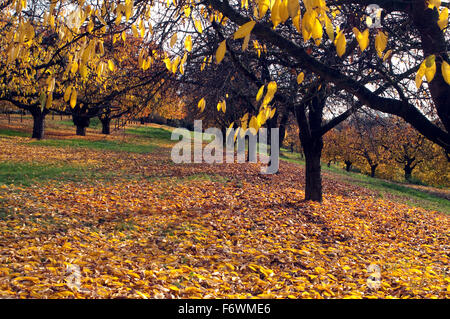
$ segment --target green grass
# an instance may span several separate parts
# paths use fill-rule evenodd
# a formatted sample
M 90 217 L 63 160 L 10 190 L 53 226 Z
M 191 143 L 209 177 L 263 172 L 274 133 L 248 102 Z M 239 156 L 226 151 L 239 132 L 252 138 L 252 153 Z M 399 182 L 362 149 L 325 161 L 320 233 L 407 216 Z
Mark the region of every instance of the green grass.
M 126 152 L 144 154 L 149 153 L 155 150 L 158 146 L 146 144 L 138 144 L 122 142 L 118 141 L 102 140 L 97 140 L 93 141 L 80 139 L 60 140 L 48 139 L 46 140 L 34 141 L 29 144 L 34 145 L 56 147 L 86 148 L 97 150 L 101 150 L 117 152 Z
M 167 141 L 171 141 L 171 131 L 162 128 L 158 128 L 143 126 L 144 127 L 127 128 L 125 131 L 126 133 L 136 135 L 147 138 L 152 139 Z
M 435 210 L 450 214 L 450 201 L 446 199 L 429 193 L 425 191 L 417 190 L 402 184 L 377 178 L 373 178 L 363 174 L 352 172 L 348 172 L 334 165 L 328 166 L 322 163 L 322 171 L 331 173 L 337 177 L 341 181 L 345 183 L 361 186 L 373 190 L 382 198 L 395 197 L 395 200 L 412 206 L 416 206 L 431 210 Z M 305 166 L 305 161 L 301 158 L 298 153 L 290 153 L 283 149 L 280 158 L 283 160 Z
M 52 180 L 63 181 L 80 181 L 92 178 L 92 172 L 85 168 L 72 165 L 48 165 L 37 163 L 0 162 L 0 184 L 12 184 L 25 186 L 29 186 L 36 183 L 40 183 Z
M 5 136 L 12 137 L 16 136 L 19 137 L 31 137 L 31 133 L 26 132 L 18 131 L 7 129 L 0 129 L 0 136 Z

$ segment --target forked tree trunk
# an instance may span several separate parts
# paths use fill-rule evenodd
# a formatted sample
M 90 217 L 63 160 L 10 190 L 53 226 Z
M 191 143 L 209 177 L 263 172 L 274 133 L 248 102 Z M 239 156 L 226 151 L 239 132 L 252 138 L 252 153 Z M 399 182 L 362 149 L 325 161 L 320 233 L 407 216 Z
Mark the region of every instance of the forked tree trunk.
M 39 140 L 44 138 L 45 120 L 46 113 L 42 112 L 39 110 L 38 112 L 34 112 L 32 113 L 33 119 L 33 127 L 32 138 L 35 138 Z
M 90 117 L 75 115 L 76 114 L 72 115 L 72 116 L 74 124 L 76 127 L 76 135 L 81 136 L 85 136 L 86 134 L 86 128 L 89 126 L 90 122 Z
M 313 140 L 309 143 L 305 143 L 304 148 L 305 162 L 305 200 L 310 200 L 320 202 L 322 201 L 322 189 L 321 168 L 321 164 L 320 162 L 323 145 L 322 137 Z

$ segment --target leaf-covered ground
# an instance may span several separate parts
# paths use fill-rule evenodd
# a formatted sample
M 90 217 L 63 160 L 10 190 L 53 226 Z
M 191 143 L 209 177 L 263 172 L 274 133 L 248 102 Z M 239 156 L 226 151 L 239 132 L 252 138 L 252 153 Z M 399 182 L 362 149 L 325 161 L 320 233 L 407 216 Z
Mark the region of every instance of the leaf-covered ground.
M 365 297 L 370 298 L 445 298 L 450 296 L 449 239 L 449 216 L 439 212 L 431 212 L 378 198 L 370 191 L 357 186 L 350 186 L 329 178 L 324 179 L 325 198 L 322 204 L 303 202 L 303 167 L 292 163 L 281 162 L 279 174 L 269 176 L 261 175 L 257 164 L 229 164 L 215 165 L 201 164 L 177 165 L 170 162 L 170 149 L 162 140 L 137 136 L 112 135 L 107 140 L 122 146 L 103 150 L 88 143 L 81 148 L 70 144 L 36 142 L 26 137 L 0 135 L 0 164 L 14 169 L 15 165 L 23 172 L 4 173 L 4 182 L 0 187 L 0 296 L 4 298 L 112 298 L 119 297 L 142 298 L 327 298 Z M 374 264 L 381 268 L 380 285 L 368 283 Z M 105 137 L 91 133 L 86 139 L 94 142 Z M 43 167 L 50 169 L 47 178 L 41 174 Z M 64 139 L 74 139 L 69 133 Z M 150 146 L 147 152 L 140 147 Z M 80 278 L 80 288 L 75 278 Z

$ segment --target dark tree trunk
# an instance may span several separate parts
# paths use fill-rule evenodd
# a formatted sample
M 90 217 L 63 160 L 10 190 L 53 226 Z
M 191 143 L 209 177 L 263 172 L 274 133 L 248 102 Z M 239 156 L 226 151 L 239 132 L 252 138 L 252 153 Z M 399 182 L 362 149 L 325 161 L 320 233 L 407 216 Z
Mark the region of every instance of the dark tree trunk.
M 352 162 L 347 160 L 345 161 L 344 162 L 346 166 L 345 169 L 348 173 L 350 171 L 352 164 Z
M 411 180 L 412 172 L 414 167 L 411 166 L 407 164 L 405 164 L 404 168 L 404 172 L 405 180 L 409 181 Z
M 32 138 L 35 138 L 39 140 L 44 138 L 45 120 L 46 113 L 39 110 L 40 111 L 32 113 L 33 119 L 33 127 Z
M 323 136 L 320 131 L 323 115 L 323 111 L 326 100 L 326 96 L 323 89 L 320 91 L 321 84 L 316 88 L 311 89 L 310 97 L 305 98 L 308 102 L 297 105 L 295 109 L 295 114 L 299 128 L 299 136 L 305 160 L 305 200 L 310 200 L 320 202 L 322 201 L 322 190 L 321 167 L 320 162 L 323 146 Z
M 370 177 L 373 177 L 371 178 L 375 177 L 376 169 L 378 165 L 379 164 L 377 164 L 369 166 L 371 167 L 371 170 Z
M 111 118 L 107 117 L 103 117 L 105 118 L 100 118 L 100 120 L 102 124 L 102 134 L 104 134 L 109 135 L 111 131 L 110 128 L 110 126 Z
M 304 143 L 304 152 L 306 165 L 305 166 L 305 200 L 310 200 L 320 202 L 322 201 L 322 189 L 321 168 L 321 164 L 320 162 L 323 145 L 322 137 L 314 139 L 309 143 Z
M 85 136 L 86 134 L 86 127 L 84 126 L 78 126 L 80 125 L 76 126 L 76 135 L 81 136 Z
M 85 136 L 86 134 L 86 128 L 89 126 L 90 122 L 90 118 L 86 116 L 74 115 L 76 114 L 72 115 L 72 116 L 74 124 L 76 127 L 76 135 L 81 136 Z

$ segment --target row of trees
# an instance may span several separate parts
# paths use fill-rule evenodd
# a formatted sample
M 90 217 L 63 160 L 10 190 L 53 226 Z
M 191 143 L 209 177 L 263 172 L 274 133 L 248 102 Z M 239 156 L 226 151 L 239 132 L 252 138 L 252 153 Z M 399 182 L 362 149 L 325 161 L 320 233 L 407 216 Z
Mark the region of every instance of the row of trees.
M 0 99 L 32 114 L 34 123 L 32 137 L 41 140 L 44 136 L 45 118 L 50 112 L 71 115 L 76 128 L 76 135 L 85 135 L 91 118 L 98 117 L 102 124 L 104 134 L 109 134 L 111 120 L 123 117 L 132 118 L 145 116 L 159 107 L 163 99 L 170 98 L 175 94 L 170 82 L 171 78 L 160 58 L 164 54 L 143 26 L 139 32 L 135 26 L 137 15 L 127 17 L 129 21 L 114 20 L 109 12 L 115 3 L 88 3 L 73 10 L 72 8 L 80 4 L 76 1 L 54 1 L 34 0 L 26 3 L 10 1 L 4 3 L 0 16 Z M 23 11 L 16 12 L 21 6 Z
M 30 111 L 35 118 L 35 131 L 40 133 L 41 119 L 49 110 L 71 110 L 81 134 L 87 118 L 94 116 L 111 116 L 111 109 L 119 115 L 131 102 L 138 113 L 165 88 L 172 88 L 171 95 L 181 96 L 192 117 L 200 117 L 223 128 L 231 125 L 257 128 L 279 126 L 282 132 L 292 118 L 298 125 L 299 135 L 306 162 L 305 196 L 307 200 L 322 201 L 322 191 L 320 165 L 325 135 L 358 111 L 367 109 L 399 117 L 433 143 L 450 153 L 450 72 L 448 22 L 448 8 L 438 0 L 302 0 L 191 0 L 163 1 L 151 0 L 99 1 L 35 0 L 29 4 L 16 0 L 10 0 L 2 3 L 2 35 L 1 98 Z
M 443 186 L 450 186 L 450 164 L 444 151 L 415 130 L 409 125 L 398 119 L 362 116 L 357 116 L 330 131 L 324 138 L 324 163 L 338 162 L 349 172 L 353 167 L 372 177 L 376 176 L 392 180 L 421 181 L 429 184 Z

